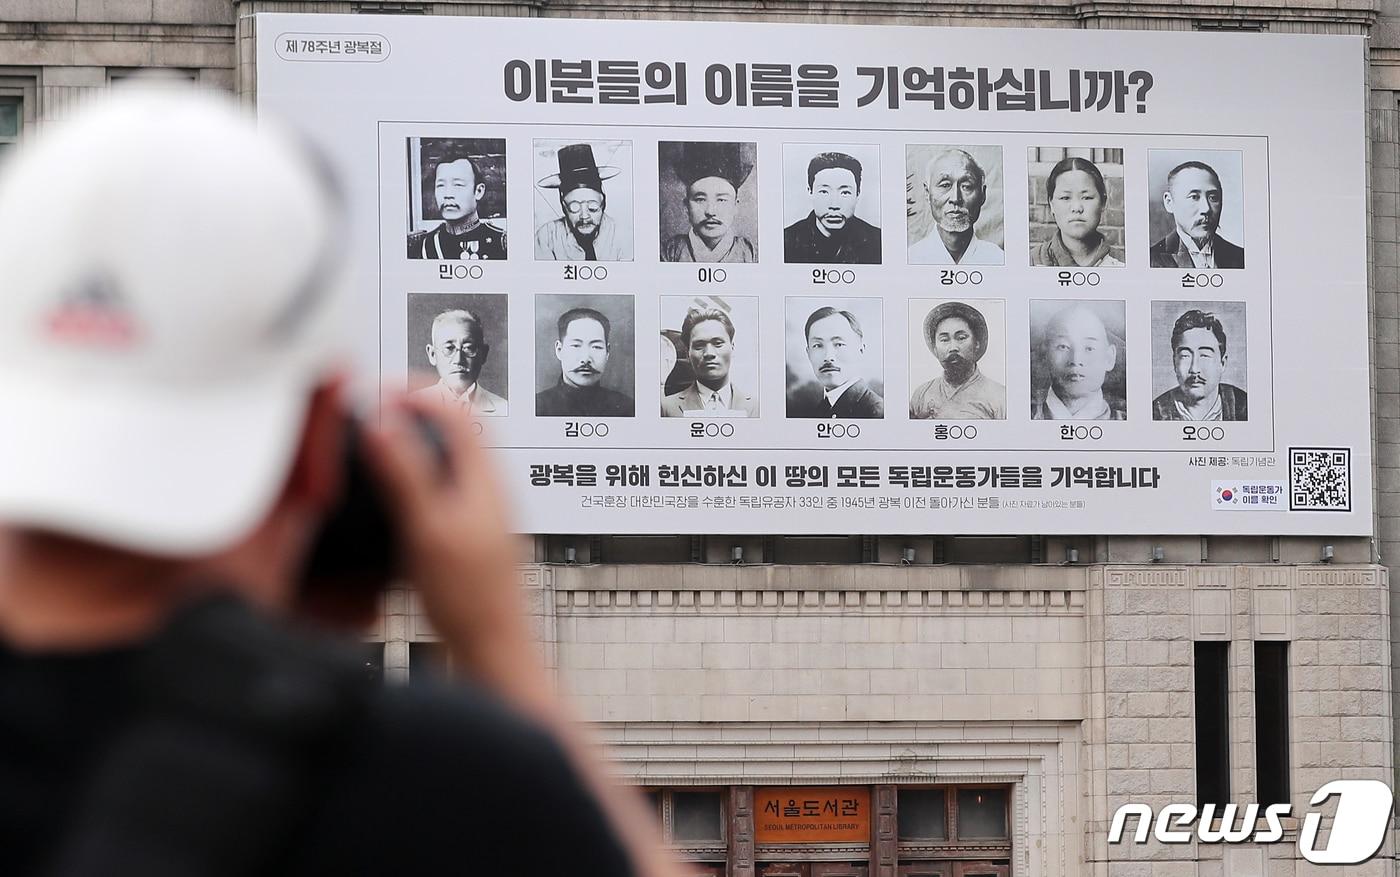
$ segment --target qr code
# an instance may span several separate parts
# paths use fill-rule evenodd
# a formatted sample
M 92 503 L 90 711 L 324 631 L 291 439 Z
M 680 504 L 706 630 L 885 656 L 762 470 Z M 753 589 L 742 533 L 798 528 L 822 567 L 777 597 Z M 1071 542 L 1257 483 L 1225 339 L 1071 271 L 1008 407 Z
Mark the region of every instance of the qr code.
M 1290 510 L 1351 512 L 1351 452 L 1349 448 L 1293 447 L 1289 451 Z

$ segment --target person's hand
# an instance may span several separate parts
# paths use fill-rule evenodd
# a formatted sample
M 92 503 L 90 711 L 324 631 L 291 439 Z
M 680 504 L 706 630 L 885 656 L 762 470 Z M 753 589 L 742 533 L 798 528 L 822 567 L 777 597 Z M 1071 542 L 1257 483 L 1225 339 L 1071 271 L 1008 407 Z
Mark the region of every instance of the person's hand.
M 491 683 L 502 659 L 521 660 L 520 649 L 533 653 L 515 566 L 523 554 L 517 538 L 508 531 L 506 503 L 490 456 L 472 434 L 469 420 L 461 410 L 450 410 L 432 401 L 400 395 L 386 401 L 376 425 L 366 427 L 365 446 L 369 466 L 380 480 L 397 527 L 404 574 L 420 591 L 430 620 L 468 672 L 483 676 Z M 441 465 L 412 418 L 422 418 L 435 427 L 442 439 L 445 465 Z

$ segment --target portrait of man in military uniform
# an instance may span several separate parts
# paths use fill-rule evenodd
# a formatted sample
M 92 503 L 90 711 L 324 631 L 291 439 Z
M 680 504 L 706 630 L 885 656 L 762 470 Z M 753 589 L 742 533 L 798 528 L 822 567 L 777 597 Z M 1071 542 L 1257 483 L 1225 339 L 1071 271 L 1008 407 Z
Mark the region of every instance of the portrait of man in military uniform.
M 536 141 L 537 172 L 550 160 L 557 162 L 557 172 L 547 174 L 536 183 L 545 196 L 536 200 L 535 259 L 545 261 L 631 261 L 633 257 L 630 166 L 631 144 L 622 140 L 556 144 L 549 141 Z M 611 161 L 625 161 L 625 167 L 596 159 L 595 146 L 599 153 L 612 156 Z M 615 180 L 607 189 L 603 184 Z
M 661 240 L 661 260 L 667 262 L 704 262 L 749 263 L 758 261 L 756 244 L 757 210 L 755 166 L 756 144 L 717 142 L 660 142 L 659 157 L 662 170 L 659 193 Z
M 413 259 L 446 260 L 503 260 L 507 259 L 505 179 L 505 141 L 500 139 L 410 138 L 410 229 L 407 242 L 408 258 Z

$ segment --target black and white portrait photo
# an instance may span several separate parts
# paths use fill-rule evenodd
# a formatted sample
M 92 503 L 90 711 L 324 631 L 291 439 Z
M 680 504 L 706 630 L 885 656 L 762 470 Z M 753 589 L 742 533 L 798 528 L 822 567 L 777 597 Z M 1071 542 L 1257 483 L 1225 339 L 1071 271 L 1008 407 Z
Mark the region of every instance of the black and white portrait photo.
M 662 417 L 759 417 L 758 382 L 759 343 L 758 298 L 740 296 L 661 296 L 662 369 L 661 412 Z
M 1240 269 L 1245 267 L 1243 156 L 1238 150 L 1213 150 L 1149 149 L 1148 154 L 1148 215 L 1151 267 L 1186 269 Z
M 658 146 L 659 172 L 658 204 L 659 208 L 660 257 L 663 262 L 694 262 L 757 263 L 758 210 L 756 161 L 757 147 L 754 143 L 716 142 L 662 142 Z
M 407 339 L 409 388 L 414 394 L 478 416 L 503 417 L 508 415 L 508 365 L 509 361 L 508 298 L 507 294 L 409 293 L 407 297 Z
M 784 259 L 786 263 L 881 264 L 879 147 L 874 145 L 785 144 L 783 177 Z
M 1004 264 L 1004 199 L 1002 149 L 998 146 L 956 145 L 911 145 L 906 148 L 906 204 L 909 264 L 994 266 Z
M 1152 301 L 1152 356 L 1153 420 L 1160 421 L 1248 421 L 1246 307 L 1243 302 Z
M 635 334 L 634 299 L 631 295 L 541 294 L 536 296 L 535 332 L 536 416 L 549 417 L 633 417 L 635 412 Z
M 533 147 L 536 178 L 534 205 L 535 233 L 534 239 L 535 259 L 543 261 L 632 261 L 633 251 L 632 142 L 613 140 L 578 142 L 562 140 L 536 140 Z
M 877 298 L 834 299 L 790 296 L 786 301 L 785 340 L 786 379 L 786 412 L 788 418 L 847 419 L 875 419 L 884 417 L 883 345 L 881 300 Z
M 408 138 L 409 197 L 407 246 L 409 259 L 446 260 L 503 260 L 507 258 L 506 219 L 506 168 L 505 139 L 488 138 L 415 138 Z
M 1004 300 L 971 300 L 963 301 L 911 299 L 909 303 L 909 336 L 908 340 L 910 379 L 909 417 L 913 419 L 970 420 L 1005 420 L 1007 407 Z
M 1125 254 L 1123 150 L 1118 148 L 1073 147 L 1029 147 L 1028 152 L 1028 173 L 1030 260 L 1032 266 L 1068 268 L 1123 267 Z
M 1127 420 L 1125 317 L 1125 303 L 1120 301 L 1031 300 L 1030 305 L 1031 419 L 1036 420 Z

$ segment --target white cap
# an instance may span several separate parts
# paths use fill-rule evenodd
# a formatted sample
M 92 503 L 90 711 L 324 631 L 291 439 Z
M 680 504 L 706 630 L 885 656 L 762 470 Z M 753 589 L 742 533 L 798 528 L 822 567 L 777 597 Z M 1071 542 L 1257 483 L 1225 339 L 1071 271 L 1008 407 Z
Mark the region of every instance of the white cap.
M 231 100 L 183 89 L 131 85 L 88 105 L 69 120 L 51 124 L 0 164 L 0 522 L 47 529 L 133 550 L 173 556 L 193 556 L 229 546 L 255 526 L 280 493 L 302 430 L 310 391 L 342 359 L 344 295 L 330 238 L 336 198 L 308 155 L 289 139 L 241 114 Z

